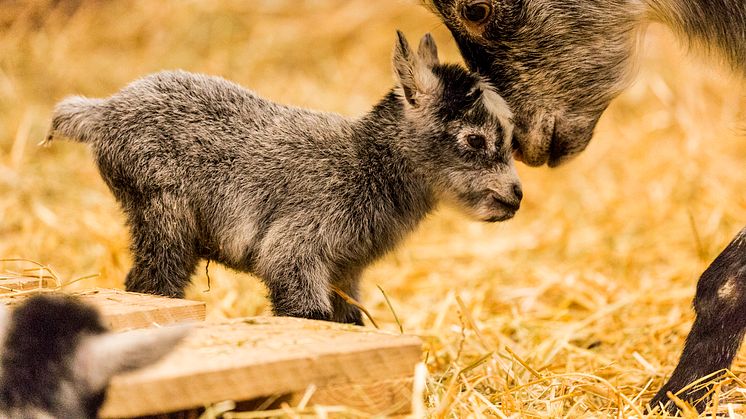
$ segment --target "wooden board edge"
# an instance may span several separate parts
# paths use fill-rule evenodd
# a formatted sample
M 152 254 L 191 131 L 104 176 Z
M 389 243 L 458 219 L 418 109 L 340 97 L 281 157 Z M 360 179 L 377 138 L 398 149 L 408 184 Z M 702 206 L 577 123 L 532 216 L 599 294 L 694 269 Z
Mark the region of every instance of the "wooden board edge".
M 304 392 L 313 383 L 320 391 L 318 401 L 328 401 L 341 389 L 353 387 L 380 386 L 385 389 L 385 381 L 400 382 L 412 381 L 416 364 L 421 361 L 422 351 L 421 339 L 416 338 L 416 343 L 396 348 L 397 362 L 405 362 L 411 366 L 406 374 L 392 377 L 373 377 L 368 381 L 360 383 L 344 383 L 344 378 L 334 374 L 327 376 L 321 374 L 310 382 L 287 382 L 269 383 L 263 391 L 255 392 L 246 392 L 239 388 L 241 384 L 258 377 L 271 377 L 273 368 L 302 369 L 307 368 L 306 360 L 286 361 L 275 363 L 280 365 L 265 364 L 254 367 L 254 371 L 245 370 L 221 371 L 226 375 L 221 378 L 219 372 L 204 375 L 201 379 L 212 382 L 232 383 L 236 386 L 228 385 L 229 390 L 219 395 L 211 395 L 183 388 L 185 377 L 175 377 L 143 384 L 139 390 L 119 388 L 116 379 L 112 381 L 105 403 L 100 413 L 100 418 L 113 418 L 155 415 L 196 408 L 226 400 L 243 401 L 264 397 Z M 377 353 L 377 349 L 367 349 L 354 355 L 362 360 Z M 333 353 L 317 357 L 314 362 L 319 363 L 332 362 L 336 357 Z M 162 396 L 169 387 L 181 389 L 172 393 L 174 397 Z M 402 405 L 396 409 L 404 410 L 408 407 Z M 357 406 L 365 405 L 361 401 Z

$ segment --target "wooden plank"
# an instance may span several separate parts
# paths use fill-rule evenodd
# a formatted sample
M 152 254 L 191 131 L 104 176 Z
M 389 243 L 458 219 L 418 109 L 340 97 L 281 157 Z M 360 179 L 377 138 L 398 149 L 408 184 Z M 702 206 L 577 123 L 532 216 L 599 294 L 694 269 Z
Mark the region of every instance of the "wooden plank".
M 155 325 L 163 325 L 186 321 L 201 321 L 205 319 L 205 304 L 201 302 L 128 292 L 118 290 L 98 288 L 84 291 L 67 293 L 77 296 L 85 303 L 90 304 L 98 308 L 102 314 L 105 324 L 112 330 L 120 330 L 149 327 Z M 31 291 L 17 294 L 9 293 L 0 295 L 0 302 L 12 307 L 20 303 L 35 293 Z M 40 290 L 40 292 L 59 292 L 51 290 Z
M 233 320 L 217 323 L 203 323 L 197 326 L 184 343 L 165 359 L 150 368 L 114 378 L 109 388 L 101 417 L 126 417 L 157 414 L 189 409 L 226 400 L 243 401 L 269 396 L 302 393 L 312 384 L 317 388 L 313 401 L 347 406 L 374 414 L 402 414 L 408 412 L 411 404 L 412 382 L 415 366 L 421 359 L 421 341 L 415 336 L 389 334 L 365 328 L 333 323 L 289 318 L 260 317 Z
M 370 415 L 403 415 L 411 412 L 413 376 L 409 375 L 384 379 L 373 382 L 343 385 L 331 385 L 315 389 L 309 401 L 309 405 L 340 406 L 346 406 Z M 295 393 L 293 400 L 297 402 L 303 397 L 305 393 Z
M 37 289 L 49 288 L 50 284 L 50 279 L 43 277 L 39 278 L 27 277 L 19 277 L 17 278 L 8 278 L 0 279 L 0 294 Z

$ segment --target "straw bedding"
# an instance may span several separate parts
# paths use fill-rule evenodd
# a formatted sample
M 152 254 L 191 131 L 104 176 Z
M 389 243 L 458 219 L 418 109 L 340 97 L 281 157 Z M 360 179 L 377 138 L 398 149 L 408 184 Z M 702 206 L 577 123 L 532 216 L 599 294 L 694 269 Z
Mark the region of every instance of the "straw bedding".
M 644 404 L 673 368 L 694 315 L 689 307 L 698 275 L 746 222 L 746 160 L 744 84 L 707 58 L 687 53 L 664 28 L 651 26 L 642 45 L 638 80 L 607 111 L 587 152 L 559 169 L 519 167 L 526 198 L 516 218 L 502 225 L 477 224 L 448 207 L 433 215 L 405 244 L 365 273 L 363 304 L 383 329 L 398 330 L 399 325 L 378 285 L 385 291 L 404 331 L 425 337 L 426 345 L 423 404 L 415 407 L 433 417 L 632 417 L 640 414 Z M 63 283 L 92 274 L 69 287 L 120 287 L 130 263 L 124 218 L 98 175 L 88 150 L 79 144 L 58 141 L 51 149 L 34 146 L 45 135 L 52 104 L 67 94 L 106 96 L 135 78 L 160 69 L 177 68 L 222 75 L 279 102 L 354 115 L 364 113 L 392 84 L 389 57 L 396 27 L 415 38 L 430 30 L 438 41 L 443 60 L 460 60 L 446 29 L 414 0 L 237 1 L 28 1 L 3 2 L 0 18 L 0 257 L 31 259 L 53 268 L 56 279 Z M 210 289 L 203 264 L 187 296 L 206 301 L 211 318 L 253 315 L 268 312 L 264 291 L 257 279 L 209 265 Z M 744 357 L 733 368 L 733 377 L 717 387 L 721 400 L 709 410 L 731 416 L 744 412 Z M 0 270 L 19 275 L 35 266 L 21 262 L 3 262 Z M 282 415 L 324 414 L 289 406 Z

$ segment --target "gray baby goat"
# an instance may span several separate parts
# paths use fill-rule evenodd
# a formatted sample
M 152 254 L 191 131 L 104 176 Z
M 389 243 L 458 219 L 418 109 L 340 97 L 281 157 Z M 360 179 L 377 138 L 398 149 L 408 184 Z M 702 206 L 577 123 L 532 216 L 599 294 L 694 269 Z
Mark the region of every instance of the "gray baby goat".
M 181 297 L 200 258 L 218 261 L 234 269 L 255 273 L 267 284 L 275 314 L 362 324 L 361 312 L 333 292 L 334 286 L 357 299 L 360 271 L 392 248 L 444 199 L 452 201 L 480 220 L 495 222 L 513 217 L 523 196 L 512 159 L 512 114 L 504 101 L 483 79 L 460 66 L 438 63 L 436 44 L 429 34 L 423 37 L 415 54 L 400 31 L 392 59 L 398 84 L 367 115 L 354 119 L 276 104 L 224 79 L 181 72 L 162 72 L 139 79 L 108 99 L 67 98 L 57 105 L 48 139 L 58 135 L 91 144 L 101 175 L 122 206 L 131 229 L 134 264 L 126 279 L 127 290 Z

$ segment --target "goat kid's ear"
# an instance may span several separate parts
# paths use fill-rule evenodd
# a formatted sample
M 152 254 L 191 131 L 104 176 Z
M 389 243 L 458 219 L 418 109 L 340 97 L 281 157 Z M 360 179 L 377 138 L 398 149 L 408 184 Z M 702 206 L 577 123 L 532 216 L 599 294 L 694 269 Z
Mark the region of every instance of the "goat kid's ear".
M 138 369 L 153 364 L 169 353 L 188 333 L 193 327 L 188 324 L 154 329 L 141 329 L 117 333 L 108 333 L 86 337 L 82 339 L 74 358 L 74 370 L 91 391 L 101 391 L 107 386 L 111 378 L 117 374 Z
M 401 31 L 397 31 L 397 42 L 395 47 L 392 61 L 395 75 L 402 90 L 406 100 L 411 106 L 416 107 L 419 105 L 419 99 L 423 96 L 429 95 L 434 93 L 439 85 L 436 77 L 432 72 L 426 61 L 422 59 L 419 55 L 414 54 L 407 41 L 404 35 Z M 423 51 L 423 55 L 426 55 L 428 60 L 432 62 L 432 50 L 428 45 Z M 437 51 L 435 51 L 435 58 L 437 61 Z M 424 50 L 430 50 L 426 54 Z
M 439 64 L 439 60 L 438 55 L 437 46 L 433 37 L 430 33 L 426 33 L 421 39 L 418 49 L 418 56 L 421 62 L 428 67 L 431 68 Z

